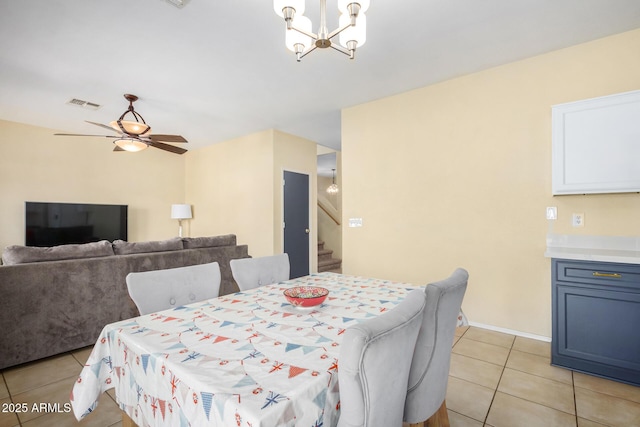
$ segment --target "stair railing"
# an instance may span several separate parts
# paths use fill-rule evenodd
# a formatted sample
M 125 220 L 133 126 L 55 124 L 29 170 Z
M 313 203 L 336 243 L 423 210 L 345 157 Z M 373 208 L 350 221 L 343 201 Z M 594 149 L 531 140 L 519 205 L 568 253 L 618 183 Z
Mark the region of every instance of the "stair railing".
M 333 207 L 329 201 L 322 196 L 318 194 L 317 201 L 318 206 L 336 223 L 334 224 L 340 225 L 341 223 L 339 219 L 338 210 Z

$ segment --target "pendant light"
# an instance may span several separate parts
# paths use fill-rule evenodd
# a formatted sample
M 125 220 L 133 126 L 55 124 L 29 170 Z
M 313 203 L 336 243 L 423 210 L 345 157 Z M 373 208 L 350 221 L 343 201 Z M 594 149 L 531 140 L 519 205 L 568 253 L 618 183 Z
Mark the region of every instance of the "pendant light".
M 332 169 L 332 184 L 328 187 L 326 191 L 330 194 L 333 195 L 337 194 L 339 192 L 339 188 L 335 182 L 335 169 Z

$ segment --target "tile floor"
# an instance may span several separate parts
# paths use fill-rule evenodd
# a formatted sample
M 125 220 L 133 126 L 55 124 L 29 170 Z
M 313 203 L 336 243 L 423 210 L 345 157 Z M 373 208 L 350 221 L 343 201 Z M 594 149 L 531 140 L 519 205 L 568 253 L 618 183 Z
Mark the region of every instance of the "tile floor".
M 447 398 L 451 427 L 515 427 L 519 426 L 534 427 L 570 426 L 579 427 L 617 426 L 625 427 L 640 426 L 640 388 L 550 366 L 550 344 L 534 340 L 474 327 L 457 329 L 453 348 Z M 102 427 L 121 426 L 121 415 L 111 392 L 104 394 L 96 411 L 81 423 L 77 422 L 71 413 L 64 412 L 70 390 L 91 350 L 88 348 L 2 371 L 0 385 L 0 427 L 70 426 L 79 425 Z M 60 412 L 33 411 L 33 403 L 59 403 Z M 11 402 L 26 405 L 28 410 L 22 413 L 9 412 Z

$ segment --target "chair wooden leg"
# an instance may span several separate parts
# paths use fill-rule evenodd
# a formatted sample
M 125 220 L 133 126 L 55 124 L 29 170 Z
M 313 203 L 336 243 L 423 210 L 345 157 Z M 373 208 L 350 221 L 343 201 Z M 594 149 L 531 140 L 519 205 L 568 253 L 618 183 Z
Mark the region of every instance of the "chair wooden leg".
M 450 427 L 450 425 L 446 405 L 446 401 L 444 401 L 440 407 L 424 424 L 425 427 Z
M 424 423 L 420 422 L 422 423 L 418 423 L 410 424 L 410 427 L 424 427 Z

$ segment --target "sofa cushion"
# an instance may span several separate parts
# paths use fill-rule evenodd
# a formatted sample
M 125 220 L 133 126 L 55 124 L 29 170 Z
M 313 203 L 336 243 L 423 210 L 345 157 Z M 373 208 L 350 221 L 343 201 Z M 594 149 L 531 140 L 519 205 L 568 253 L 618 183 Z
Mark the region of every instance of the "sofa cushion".
M 236 245 L 236 236 L 233 234 L 229 234 L 227 235 L 215 236 L 207 237 L 187 238 L 183 238 L 184 248 L 189 249 L 209 247 L 228 246 L 232 246 Z
M 102 257 L 114 255 L 114 251 L 110 242 L 106 240 L 82 244 L 72 244 L 49 247 L 39 247 L 21 246 L 17 245 L 9 246 L 4 249 L 2 257 L 4 265 L 11 265 L 38 262 L 62 260 L 88 258 Z
M 181 238 L 177 237 L 171 239 L 159 241 L 132 242 L 128 242 L 121 240 L 117 240 L 113 242 L 113 249 L 116 255 L 123 255 L 141 253 L 161 252 L 179 250 L 183 249 L 183 243 Z

